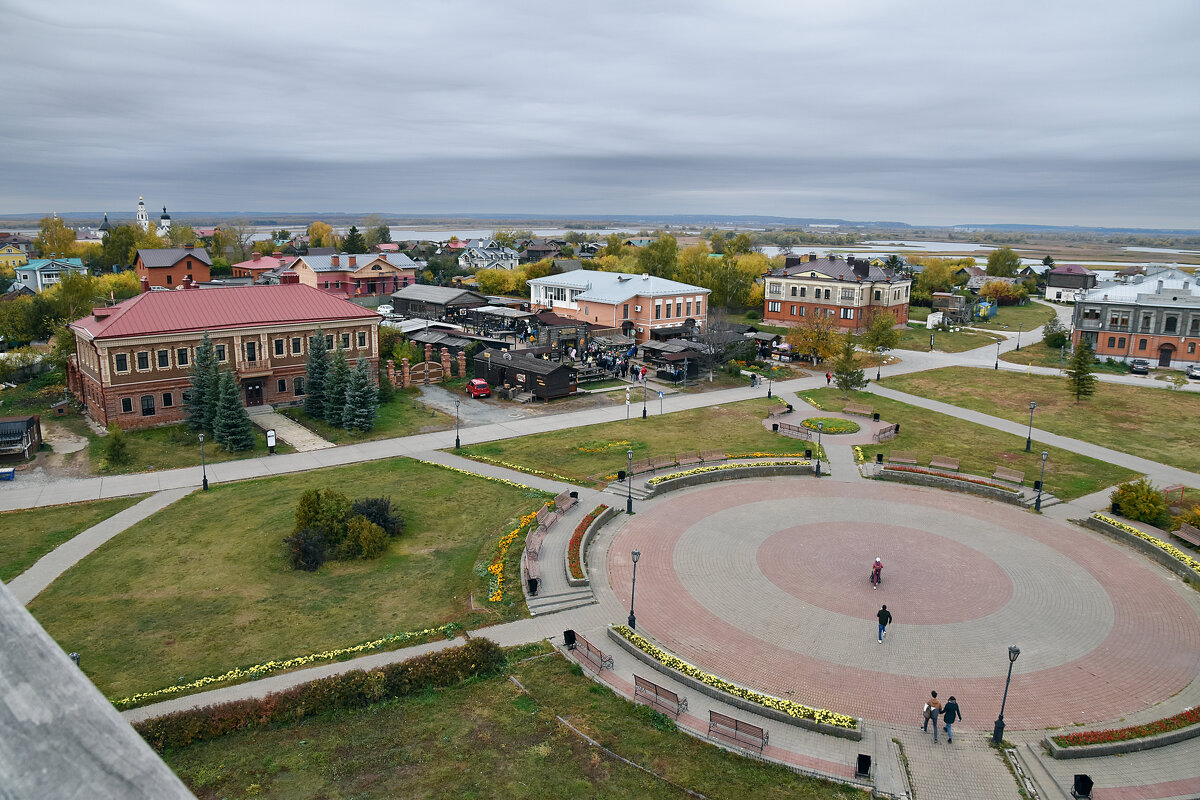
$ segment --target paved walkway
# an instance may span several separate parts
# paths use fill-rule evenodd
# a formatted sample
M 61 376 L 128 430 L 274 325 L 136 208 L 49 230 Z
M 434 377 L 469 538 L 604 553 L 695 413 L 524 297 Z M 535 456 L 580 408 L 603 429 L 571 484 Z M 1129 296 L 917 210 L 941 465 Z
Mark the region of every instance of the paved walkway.
M 250 418 L 255 424 L 264 430 L 274 429 L 278 438 L 290 445 L 298 452 L 304 452 L 335 447 L 333 443 L 324 439 L 308 428 L 286 416 L 272 410 L 264 410 L 260 409 L 251 409 Z

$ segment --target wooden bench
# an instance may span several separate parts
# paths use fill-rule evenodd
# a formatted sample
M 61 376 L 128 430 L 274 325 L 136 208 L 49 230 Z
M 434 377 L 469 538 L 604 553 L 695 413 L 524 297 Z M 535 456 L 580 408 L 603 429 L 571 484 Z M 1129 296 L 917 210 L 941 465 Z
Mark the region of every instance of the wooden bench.
M 741 746 L 746 746 L 757 750 L 761 754 L 768 742 L 769 733 L 762 728 L 711 710 L 708 731 L 709 738 L 720 738 Z
M 873 409 L 874 408 L 856 404 L 846 404 L 843 409 L 843 413 L 868 417 L 872 417 L 874 413 Z
M 808 429 L 800 426 L 784 423 L 778 423 L 778 432 L 783 435 L 793 438 L 798 438 L 812 440 L 812 432 Z
M 1023 484 L 1024 478 L 1024 473 L 1003 467 L 997 467 L 992 477 L 999 480 L 1014 483 L 1019 485 Z
M 703 459 L 699 453 L 692 453 L 678 454 L 676 457 L 676 463 L 680 466 L 692 465 L 701 463 Z
M 771 407 L 768 412 L 768 419 L 770 419 L 790 413 L 793 410 L 786 405 L 779 404 Z
M 535 596 L 540 592 L 541 584 L 541 576 L 538 561 L 526 559 L 525 568 L 527 580 L 532 578 L 536 583 L 536 589 L 529 593 Z
M 661 468 L 675 466 L 675 458 L 672 454 L 671 456 L 661 456 L 650 459 L 651 467 L 651 472 Z
M 535 532 L 527 537 L 526 544 L 526 552 L 529 559 L 533 561 L 539 560 L 540 549 L 548 533 L 548 529 L 541 525 Z
M 889 463 L 911 464 L 915 465 L 919 462 L 914 453 L 903 451 L 893 451 L 885 456 L 885 460 Z
M 645 459 L 643 460 L 632 462 L 631 468 L 634 474 L 641 474 L 652 470 L 653 459 Z
M 893 425 L 883 429 L 873 435 L 873 441 L 880 443 L 890 441 L 896 437 L 897 433 L 897 426 Z
M 1188 524 L 1183 523 L 1178 531 L 1172 532 L 1172 535 L 1190 544 L 1194 547 L 1200 548 L 1200 529 Z
M 557 515 L 561 517 L 571 508 L 578 503 L 577 497 L 572 497 L 569 491 L 564 491 L 555 497 L 554 501 Z
M 960 467 L 959 459 L 937 456 L 930 461 L 931 468 L 957 472 Z
M 586 663 L 598 673 L 607 667 L 610 671 L 614 669 L 613 658 L 605 654 L 582 636 L 576 633 L 576 645 L 575 652 L 582 663 Z
M 561 513 L 547 509 L 544 505 L 536 514 L 535 520 L 539 528 L 543 528 L 547 529 L 558 520 Z
M 676 719 L 684 712 L 688 710 L 687 700 L 675 693 L 657 685 L 635 674 L 635 687 L 634 698 L 635 702 L 640 701 L 653 708 Z
M 722 451 L 705 451 L 700 454 L 701 460 L 704 463 L 719 461 L 722 461 L 726 459 L 726 454 Z

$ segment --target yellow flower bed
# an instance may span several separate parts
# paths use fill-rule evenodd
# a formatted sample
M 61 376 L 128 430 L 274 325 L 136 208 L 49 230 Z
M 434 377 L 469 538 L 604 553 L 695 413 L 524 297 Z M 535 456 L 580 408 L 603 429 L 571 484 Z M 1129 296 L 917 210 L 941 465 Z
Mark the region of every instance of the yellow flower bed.
M 143 704 L 145 701 L 202 688 L 213 684 L 246 678 L 257 679 L 276 672 L 374 650 L 389 644 L 399 643 L 436 634 L 449 637 L 461 626 L 451 623 L 442 626 L 419 631 L 398 633 L 349 647 L 336 649 L 280 661 L 271 661 L 245 668 L 235 668 L 220 675 L 208 676 L 189 682 L 163 688 L 155 691 L 138 693 L 121 699 L 111 701 L 117 708 Z
M 805 453 L 752 452 L 751 453 L 733 454 L 726 455 L 726 459 L 766 458 L 801 458 L 805 457 Z
M 533 491 L 545 495 L 549 495 L 549 493 L 507 479 L 494 477 L 447 465 L 425 460 L 415 459 L 420 463 L 444 469 L 473 477 L 504 484 L 512 487 L 528 491 Z M 504 466 L 510 466 L 505 463 Z
M 725 470 L 736 469 L 759 466 L 782 466 L 786 465 L 809 466 L 812 462 L 805 460 L 792 460 L 790 461 L 781 461 L 763 462 L 759 464 L 726 464 L 695 468 L 685 471 L 654 477 L 647 481 L 647 486 L 655 486 L 665 481 L 688 476 Z
M 805 395 L 800 395 L 800 397 L 815 408 L 819 410 L 824 410 L 822 406 L 816 401 L 810 397 Z
M 865 462 L 865 456 L 860 446 L 853 446 L 853 450 L 855 458 L 856 463 L 861 464 Z
M 512 544 L 521 533 L 535 521 L 538 512 L 536 511 L 522 517 L 517 527 L 499 540 L 496 556 L 488 567 L 488 571 L 494 578 L 493 586 L 488 598 L 490 602 L 499 602 L 503 600 L 504 592 L 504 565 L 505 557 Z M 549 508 L 553 503 L 547 502 L 544 507 Z
M 570 483 L 575 482 L 574 478 L 553 473 L 480 455 L 470 454 L 468 457 L 474 460 L 478 460 L 504 467 L 516 471 L 565 482 Z M 504 479 L 487 478 L 493 480 L 502 480 Z M 511 484 L 515 486 L 521 486 L 521 484 Z
M 809 719 L 819 723 L 852 730 L 858 729 L 857 718 L 807 706 L 750 690 L 704 672 L 696 667 L 656 647 L 624 625 L 617 625 L 612 628 L 624 638 L 662 664 L 700 681 L 704 684 L 759 705 L 785 713 L 794 718 Z
M 1172 545 L 1148 534 L 1136 528 L 1099 513 L 1094 513 L 1093 518 L 1106 523 L 1148 542 L 1184 564 L 1200 575 L 1200 562 Z
M 632 442 L 625 440 L 613 441 L 601 443 L 588 443 L 577 448 L 578 451 L 591 454 L 602 453 L 612 449 L 627 449 L 632 446 Z

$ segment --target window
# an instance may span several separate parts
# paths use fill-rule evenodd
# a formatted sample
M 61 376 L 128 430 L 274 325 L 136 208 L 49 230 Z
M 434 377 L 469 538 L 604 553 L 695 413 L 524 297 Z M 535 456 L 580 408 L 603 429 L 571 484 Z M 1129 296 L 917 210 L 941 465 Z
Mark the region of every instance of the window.
M 128 357 L 126 354 L 121 353 L 115 355 L 115 368 L 117 372 L 127 372 L 129 368 Z
M 874 292 L 874 300 L 877 301 L 881 301 L 881 297 L 882 293 L 881 290 L 876 289 Z
M 805 307 L 803 306 L 799 306 L 798 308 L 798 312 L 797 316 L 801 317 L 805 316 Z
M 172 393 L 162 393 L 162 406 L 165 408 L 169 408 L 173 406 L 173 397 Z
M 1193 317 L 1190 323 L 1190 327 L 1189 331 L 1190 335 L 1196 335 L 1200 334 L 1200 317 Z
M 686 302 L 686 313 L 688 317 L 692 317 L 692 300 L 688 299 Z
M 133 404 L 131 398 L 126 397 L 121 399 L 121 409 L 122 413 L 132 413 L 133 409 Z
M 682 317 L 682 302 L 676 299 L 675 308 L 675 313 L 676 317 Z
M 781 308 L 781 303 L 777 301 L 769 301 L 768 304 L 768 312 L 780 312 Z
M 1139 340 L 1138 350 L 1147 350 L 1147 340 L 1143 338 Z
M 298 377 L 293 379 L 293 391 L 296 396 L 300 396 L 304 395 L 304 378 Z
M 367 346 L 366 339 L 366 332 L 361 332 L 361 331 L 357 333 L 357 344 L 358 348 L 364 348 Z
M 1108 339 L 1108 347 L 1113 349 L 1116 345 L 1116 337 L 1110 336 Z
M 187 366 L 189 362 L 189 352 L 188 348 L 178 348 L 176 351 L 176 357 L 178 366 Z
M 1187 352 L 1190 354 L 1194 354 L 1196 351 L 1196 342 L 1188 342 Z
M 1082 313 L 1082 318 L 1086 320 L 1100 320 L 1101 312 L 1099 308 L 1085 308 Z
M 331 333 L 325 336 L 326 342 L 326 349 L 332 350 L 334 346 L 334 337 Z
M 855 301 L 855 290 L 843 288 L 840 293 L 840 299 L 843 303 Z
M 287 383 L 286 379 L 279 379 L 277 382 L 277 393 L 283 394 L 286 391 Z
M 665 304 L 665 318 L 670 319 L 671 317 L 672 305 L 669 299 Z
M 167 274 L 165 277 L 165 282 L 167 286 L 173 285 L 173 279 L 171 275 Z
M 774 294 L 777 295 L 781 293 L 782 288 L 780 283 L 773 282 L 769 284 L 768 290 L 770 294 Z
M 301 337 L 293 337 L 291 340 L 291 351 L 293 355 L 297 355 L 301 353 Z
M 145 395 L 141 397 L 141 412 L 142 416 L 153 416 L 155 413 L 155 403 L 153 395 Z
M 655 310 L 654 317 L 656 320 L 661 318 L 662 307 L 661 304 L 655 304 Z
M 790 289 L 790 296 L 792 297 L 796 297 L 797 295 L 798 289 L 794 284 Z
M 274 356 L 283 356 L 285 351 L 283 339 L 274 339 Z
M 792 316 L 796 316 L 797 314 L 797 306 L 793 304 L 793 305 L 790 306 L 790 315 Z
M 224 362 L 226 359 L 226 348 L 224 344 L 217 344 L 214 349 L 217 361 L 220 362 Z
M 850 308 L 841 308 L 841 319 L 854 319 L 854 309 Z
M 137 365 L 137 370 L 145 370 L 149 369 L 149 353 L 146 351 L 140 351 L 136 353 Z
M 1117 328 L 1124 328 L 1129 326 L 1129 312 L 1119 312 L 1113 311 L 1110 317 L 1110 326 Z
M 157 364 L 159 368 L 168 368 L 170 365 L 169 351 L 165 349 L 161 349 L 157 351 Z
M 1178 326 L 1178 318 L 1173 316 L 1166 318 L 1164 322 L 1164 333 L 1169 334 L 1173 334 L 1177 332 Z
M 341 345 L 342 349 L 350 349 L 350 333 L 341 333 Z
M 245 343 L 246 358 L 248 362 L 255 362 L 257 359 L 257 353 L 256 342 L 250 341 Z
M 1126 344 L 1126 337 L 1118 337 L 1118 348 L 1124 349 Z
M 831 297 L 831 290 L 827 288 L 827 289 L 824 290 L 824 299 L 829 300 Z
M 623 307 L 623 318 L 628 320 L 629 316 L 629 304 L 625 303 Z
M 806 297 L 806 293 L 807 287 L 800 287 L 800 291 L 799 296 L 802 298 Z

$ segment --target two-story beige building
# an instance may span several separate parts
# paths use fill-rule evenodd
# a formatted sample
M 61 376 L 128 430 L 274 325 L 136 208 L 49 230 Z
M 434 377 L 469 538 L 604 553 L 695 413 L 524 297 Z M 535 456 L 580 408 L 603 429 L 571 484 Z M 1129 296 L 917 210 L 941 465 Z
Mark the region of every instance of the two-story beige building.
M 834 318 L 841 329 L 856 334 L 866 329 L 876 313 L 892 312 L 898 326 L 906 325 L 909 317 L 911 281 L 867 260 L 849 256 L 844 259 L 834 256 L 820 259 L 811 254 L 802 261 L 770 272 L 765 276 L 763 321 L 768 323 L 798 325 L 813 315 L 823 315 Z
M 367 358 L 377 374 L 379 314 L 301 283 L 284 285 L 150 291 L 101 309 L 69 325 L 76 338 L 76 351 L 68 365 L 68 386 L 84 403 L 88 414 L 105 427 L 115 421 L 127 430 L 181 421 L 185 417 L 184 396 L 188 389 L 195 352 L 206 332 L 210 335 L 220 367 L 234 370 L 246 406 L 302 402 L 310 339 L 320 327 L 329 347 L 344 349 L 351 363 Z

